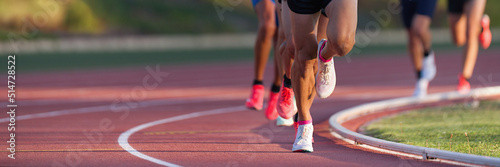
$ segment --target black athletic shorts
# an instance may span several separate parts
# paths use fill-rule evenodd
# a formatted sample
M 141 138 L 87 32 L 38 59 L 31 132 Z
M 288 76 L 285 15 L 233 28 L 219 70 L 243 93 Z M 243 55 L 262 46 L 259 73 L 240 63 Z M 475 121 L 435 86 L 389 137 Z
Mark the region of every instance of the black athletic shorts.
M 302 14 L 312 14 L 316 13 L 320 11 L 328 5 L 331 1 L 332 0 L 288 0 L 288 4 L 290 9 L 295 13 Z
M 462 14 L 464 11 L 465 2 L 466 3 L 470 0 L 448 0 L 448 11 L 449 13 L 458 14 Z
M 434 13 L 437 1 L 438 0 L 401 0 L 402 12 L 402 16 L 404 24 L 407 29 L 411 28 L 414 16 L 416 14 L 430 16 L 428 17 L 432 18 Z

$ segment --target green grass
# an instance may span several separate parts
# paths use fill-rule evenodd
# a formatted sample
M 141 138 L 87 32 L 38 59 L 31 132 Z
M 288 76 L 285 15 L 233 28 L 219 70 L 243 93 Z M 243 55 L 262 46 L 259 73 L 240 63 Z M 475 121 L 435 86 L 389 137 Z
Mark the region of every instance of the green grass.
M 407 112 L 394 116 L 382 119 L 365 127 L 365 133 L 370 136 L 400 143 L 439 149 L 494 157 L 500 157 L 500 101 L 482 101 L 479 107 L 474 109 L 461 104 L 456 104 L 451 106 L 434 108 L 430 108 Z M 451 138 L 451 148 L 450 145 L 450 136 Z
M 66 4 L 58 7 L 51 15 L 44 26 L 38 26 L 39 32 L 34 38 L 50 37 L 54 38 L 72 35 L 97 35 L 102 34 L 111 35 L 130 34 L 134 35 L 153 34 L 191 34 L 256 32 L 258 24 L 257 17 L 250 1 L 218 0 L 178 0 L 174 1 L 144 0 L 65 0 Z M 44 3 L 34 0 L 25 0 L 9 1 L 0 1 L 0 12 L 4 13 L 0 17 L 0 40 L 7 40 L 6 33 L 11 32 L 23 33 L 24 18 L 31 21 L 34 16 L 42 16 L 46 14 Z M 365 29 L 367 25 L 378 21 L 373 13 L 384 13 L 388 11 L 390 5 L 393 0 L 380 0 L 376 1 L 360 1 L 358 5 L 358 29 Z M 433 18 L 432 27 L 439 28 L 448 28 L 446 1 L 439 1 Z M 500 1 L 488 1 L 484 12 L 490 15 L 492 28 L 500 27 L 500 22 L 496 21 L 500 19 L 500 10 L 496 9 L 500 5 Z M 394 13 L 389 16 L 387 25 L 381 25 L 382 30 L 402 29 L 400 14 Z M 227 4 L 221 21 L 214 5 L 220 3 Z
M 255 31 L 257 27 L 257 19 L 252 8 L 247 7 L 248 2 L 241 1 L 238 5 L 231 7 L 232 11 L 228 11 L 224 13 L 224 22 L 220 19 L 213 4 L 214 0 L 195 0 L 169 1 L 147 0 L 128 0 L 124 2 L 121 0 L 82 0 L 88 3 L 97 16 L 107 25 L 109 29 L 123 31 L 136 34 L 180 34 L 227 33 Z
M 224 0 L 185 0 L 169 1 L 147 0 L 65 0 L 64 5 L 56 6 L 59 10 L 55 10 L 42 26 L 35 25 L 39 31 L 35 36 L 30 39 L 41 38 L 48 36 L 61 37 L 72 35 L 115 35 L 128 34 L 132 35 L 157 34 L 192 34 L 223 33 L 254 32 L 258 27 L 257 18 L 250 1 L 232 2 Z M 6 13 L 0 16 L 0 40 L 9 40 L 5 34 L 10 32 L 21 33 L 25 31 L 22 26 L 25 18 L 29 21 L 36 16 L 45 16 L 45 4 L 38 1 L 30 0 L 20 0 L 18 1 L 0 1 L 0 12 Z M 229 3 L 233 3 L 234 6 L 227 5 L 228 9 L 223 14 L 224 19 L 221 20 L 214 5 L 215 2 Z

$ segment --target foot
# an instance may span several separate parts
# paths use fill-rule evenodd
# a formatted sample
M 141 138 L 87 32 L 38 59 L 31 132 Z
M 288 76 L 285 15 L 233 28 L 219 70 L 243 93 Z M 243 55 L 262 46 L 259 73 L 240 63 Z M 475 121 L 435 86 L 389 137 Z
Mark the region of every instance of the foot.
M 469 80 L 468 82 L 462 74 L 460 75 L 459 76 L 458 80 L 457 91 L 461 94 L 465 94 L 469 93 L 470 89 L 470 85 Z
M 261 110 L 263 106 L 263 102 L 264 94 L 265 90 L 263 85 L 253 85 L 251 94 L 249 98 L 247 99 L 246 103 L 246 107 L 250 109 L 259 110 Z
M 289 119 L 293 117 L 297 112 L 297 110 L 295 102 L 293 96 L 294 98 L 294 94 L 293 89 L 283 86 L 280 89 L 280 94 L 278 99 L 277 110 L 278 114 L 283 118 L 285 119 Z
M 417 81 L 413 95 L 415 97 L 423 97 L 427 95 L 427 92 L 429 81 L 423 78 L 422 78 Z
M 313 132 L 313 127 L 312 123 L 308 123 L 310 124 L 299 125 L 298 128 L 295 141 L 293 145 L 292 150 L 294 152 L 313 152 L 312 142 Z
M 480 32 L 479 41 L 480 43 L 483 48 L 486 49 L 490 46 L 492 38 L 492 35 L 489 27 L 490 23 L 490 19 L 488 15 L 484 14 L 481 20 L 481 25 L 483 29 L 481 33 Z
M 327 41 L 326 39 L 322 39 L 318 45 L 318 50 L 317 54 L 318 60 L 318 70 L 316 76 L 316 89 L 318 97 L 322 98 L 326 98 L 331 95 L 332 91 L 333 92 L 336 85 L 336 77 L 333 58 L 326 60 L 325 61 L 323 57 L 321 57 L 321 52 L 326 45 Z
M 436 74 L 436 70 L 435 59 L 434 53 L 432 50 L 427 57 L 424 57 L 422 69 L 422 78 L 427 80 L 429 81 L 433 80 Z
M 294 125 L 294 123 L 293 118 L 285 119 L 280 116 L 278 116 L 276 124 L 276 126 L 282 127 L 283 126 L 290 126 Z
M 279 96 L 279 93 L 271 92 L 269 98 L 269 100 L 268 105 L 265 112 L 266 118 L 270 120 L 274 120 L 277 119 L 278 115 L 277 110 L 277 104 Z
M 294 121 L 293 126 L 295 130 L 296 136 L 297 134 L 299 125 L 296 121 L 295 123 Z M 314 144 L 314 137 L 312 137 L 312 144 Z

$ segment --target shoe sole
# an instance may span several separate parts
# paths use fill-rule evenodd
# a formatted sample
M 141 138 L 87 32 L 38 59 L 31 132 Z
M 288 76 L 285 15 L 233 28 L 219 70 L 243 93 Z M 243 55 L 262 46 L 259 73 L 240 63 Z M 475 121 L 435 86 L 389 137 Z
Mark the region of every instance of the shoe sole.
M 288 127 L 293 126 L 293 124 L 289 125 L 285 124 L 281 125 L 275 125 L 278 127 Z
M 249 109 L 257 111 L 261 111 L 263 109 L 258 109 L 254 107 L 250 107 L 246 106 L 247 109 Z
M 296 150 L 292 152 L 303 153 L 311 153 L 314 151 L 306 150 Z

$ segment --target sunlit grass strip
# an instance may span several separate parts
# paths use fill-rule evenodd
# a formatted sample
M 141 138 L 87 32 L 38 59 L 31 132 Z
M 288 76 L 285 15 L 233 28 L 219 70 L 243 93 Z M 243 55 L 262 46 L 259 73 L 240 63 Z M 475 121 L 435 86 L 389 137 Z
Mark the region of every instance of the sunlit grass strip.
M 365 134 L 378 138 L 413 145 L 433 148 L 465 153 L 496 157 L 500 157 L 500 102 L 486 101 L 480 104 L 479 108 L 470 108 L 460 104 L 446 107 L 424 109 L 416 111 L 407 112 L 399 115 L 386 118 L 369 125 L 365 129 Z

